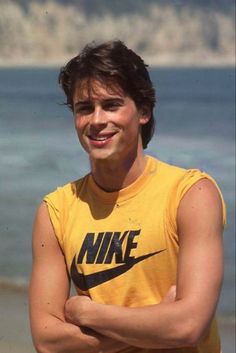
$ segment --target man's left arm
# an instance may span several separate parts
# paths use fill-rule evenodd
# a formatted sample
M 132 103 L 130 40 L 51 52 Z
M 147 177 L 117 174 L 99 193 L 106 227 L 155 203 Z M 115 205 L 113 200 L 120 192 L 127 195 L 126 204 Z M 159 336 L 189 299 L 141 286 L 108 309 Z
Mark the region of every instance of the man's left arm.
M 77 325 L 88 327 L 102 334 L 121 341 L 133 346 L 145 348 L 173 348 L 196 345 L 200 338 L 206 334 L 216 309 L 221 287 L 223 275 L 223 245 L 222 236 L 223 230 L 222 201 L 218 191 L 214 184 L 209 179 L 202 179 L 190 188 L 181 201 L 178 209 L 177 218 L 179 241 L 179 250 L 177 274 L 177 287 L 176 300 L 164 300 L 159 304 L 136 308 L 130 308 L 96 303 L 85 297 L 73 297 L 68 300 L 65 310 L 67 320 Z

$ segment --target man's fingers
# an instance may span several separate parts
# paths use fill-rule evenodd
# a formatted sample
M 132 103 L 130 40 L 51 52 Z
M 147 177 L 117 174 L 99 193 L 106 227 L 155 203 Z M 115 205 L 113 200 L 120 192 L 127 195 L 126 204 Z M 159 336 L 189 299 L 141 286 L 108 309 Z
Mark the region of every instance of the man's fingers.
M 172 286 L 171 286 L 164 298 L 163 297 L 162 302 L 167 303 L 174 302 L 176 298 L 176 286 L 174 285 Z

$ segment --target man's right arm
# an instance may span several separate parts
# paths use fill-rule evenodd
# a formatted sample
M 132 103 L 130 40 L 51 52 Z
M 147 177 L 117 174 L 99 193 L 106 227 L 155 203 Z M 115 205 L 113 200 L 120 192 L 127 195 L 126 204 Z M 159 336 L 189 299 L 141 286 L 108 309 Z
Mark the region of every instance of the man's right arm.
M 96 353 L 101 350 L 105 353 L 115 353 L 123 348 L 128 347 L 123 343 L 119 342 L 94 332 L 86 332 L 79 327 L 70 323 L 66 322 L 64 312 L 65 303 L 69 297 L 70 283 L 63 254 L 55 236 L 54 230 L 50 221 L 46 204 L 42 203 L 39 208 L 36 215 L 33 232 L 33 266 L 29 293 L 30 315 L 32 335 L 35 347 L 38 353 L 77 353 L 81 352 L 86 353 Z

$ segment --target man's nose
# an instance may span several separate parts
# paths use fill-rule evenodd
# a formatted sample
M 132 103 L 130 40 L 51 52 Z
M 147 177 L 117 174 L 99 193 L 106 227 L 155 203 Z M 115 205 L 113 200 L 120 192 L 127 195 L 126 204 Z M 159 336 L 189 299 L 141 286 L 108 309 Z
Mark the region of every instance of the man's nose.
M 107 123 L 107 119 L 106 112 L 101 108 L 103 107 L 98 106 L 96 107 L 95 107 L 93 112 L 91 116 L 90 123 L 90 124 L 95 126 L 100 125 L 105 125 Z

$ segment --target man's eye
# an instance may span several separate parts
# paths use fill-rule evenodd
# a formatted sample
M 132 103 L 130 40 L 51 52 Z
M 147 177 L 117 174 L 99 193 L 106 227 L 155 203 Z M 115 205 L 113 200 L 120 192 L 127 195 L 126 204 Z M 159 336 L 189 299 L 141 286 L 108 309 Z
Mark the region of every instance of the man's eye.
M 106 103 L 103 108 L 106 110 L 113 111 L 117 110 L 117 108 L 118 110 L 120 106 L 121 108 L 121 103 L 119 102 L 109 102 L 111 103 Z
M 92 112 L 93 108 L 93 107 L 88 105 L 88 106 L 86 105 L 84 106 L 78 106 L 76 109 L 76 113 L 79 114 L 90 114 Z

